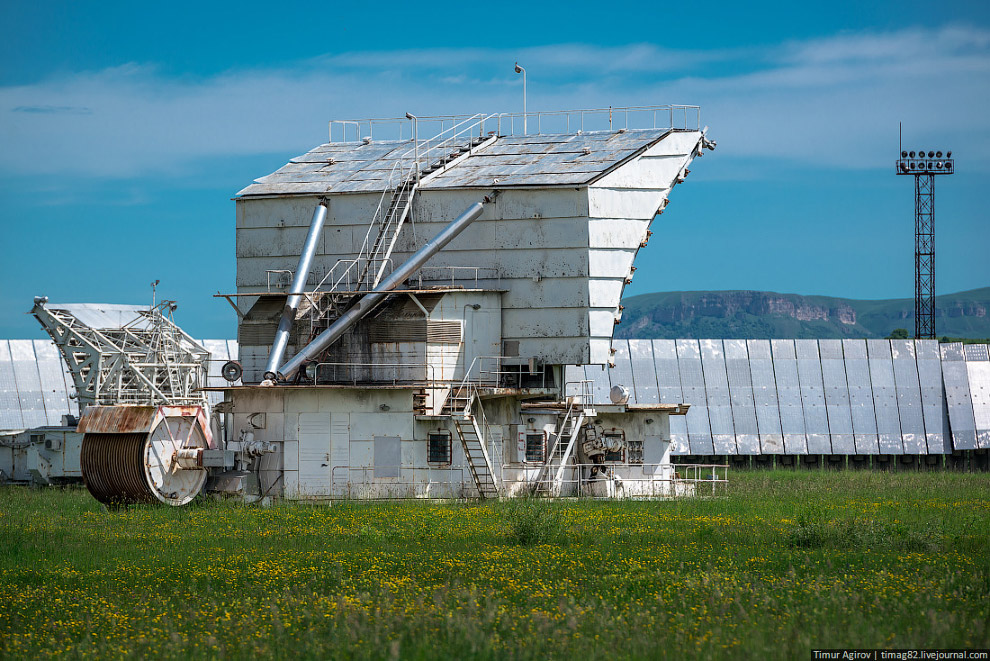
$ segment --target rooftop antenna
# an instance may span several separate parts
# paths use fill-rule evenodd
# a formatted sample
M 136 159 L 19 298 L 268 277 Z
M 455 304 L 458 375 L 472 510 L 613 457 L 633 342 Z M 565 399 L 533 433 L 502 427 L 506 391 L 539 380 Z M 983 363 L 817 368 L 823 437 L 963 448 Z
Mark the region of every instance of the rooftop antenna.
M 156 279 L 151 285 L 153 295 L 152 306 L 152 310 L 156 305 L 156 288 L 160 281 L 159 279 Z
M 899 135 L 899 159 L 895 162 L 896 175 L 913 175 L 915 179 L 915 339 L 935 339 L 935 176 L 954 174 L 954 164 L 951 151 L 913 151 L 903 151 L 901 136 Z

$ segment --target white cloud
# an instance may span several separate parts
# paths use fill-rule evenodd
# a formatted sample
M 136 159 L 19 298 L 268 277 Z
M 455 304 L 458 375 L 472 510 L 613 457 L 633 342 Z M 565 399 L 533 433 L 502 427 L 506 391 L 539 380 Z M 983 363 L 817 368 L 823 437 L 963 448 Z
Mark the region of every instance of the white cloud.
M 8 173 L 117 177 L 177 173 L 202 159 L 258 153 L 296 154 L 324 140 L 329 118 L 402 115 L 408 110 L 420 115 L 520 109 L 521 80 L 510 67 L 517 58 L 528 70 L 530 110 L 681 102 L 703 105 L 703 118 L 719 141 L 721 157 L 769 157 L 839 167 L 875 167 L 892 161 L 897 121 L 903 120 L 912 144 L 947 146 L 970 160 L 973 167 L 989 168 L 990 129 L 985 109 L 990 103 L 990 32 L 967 26 L 880 33 L 854 33 L 760 49 L 669 51 L 650 44 L 608 48 L 578 44 L 512 49 L 451 48 L 338 54 L 308 60 L 288 69 L 235 71 L 205 79 L 172 78 L 149 66 L 132 65 L 0 89 L 0 169 Z

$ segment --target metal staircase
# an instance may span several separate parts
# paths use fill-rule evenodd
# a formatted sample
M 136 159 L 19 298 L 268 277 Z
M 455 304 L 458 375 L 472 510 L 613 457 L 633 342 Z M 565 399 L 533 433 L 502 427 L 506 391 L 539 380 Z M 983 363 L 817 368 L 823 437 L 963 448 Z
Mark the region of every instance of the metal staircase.
M 403 180 L 395 189 L 389 205 L 379 224 L 379 231 L 372 247 L 368 252 L 368 256 L 358 281 L 358 289 L 374 289 L 382 279 L 401 230 L 408 216 L 412 205 L 412 201 L 418 185 L 416 176 Z M 369 273 L 373 270 L 373 278 L 369 279 Z
M 558 418 L 552 442 L 544 464 L 540 468 L 533 486 L 532 493 L 536 495 L 547 495 L 552 497 L 559 495 L 564 470 L 575 449 L 580 433 L 589 413 L 594 413 L 585 409 L 580 397 L 576 396 L 569 398 L 567 409 Z M 559 464 L 551 480 L 550 476 L 556 457 L 559 457 Z
M 498 498 L 500 491 L 500 487 L 487 446 L 489 435 L 488 423 L 476 390 L 471 388 L 467 403 L 461 412 L 452 416 L 469 468 L 481 499 Z
M 583 430 L 584 440 L 595 440 L 597 433 L 593 421 L 597 414 L 594 408 L 590 381 L 578 381 L 565 385 L 565 391 L 573 387 L 578 390 L 575 394 L 567 397 L 567 407 L 558 417 L 552 443 L 544 463 L 538 472 L 532 488 L 532 494 L 556 497 L 560 495 L 565 470 L 574 455 Z M 559 463 L 554 463 L 559 457 Z

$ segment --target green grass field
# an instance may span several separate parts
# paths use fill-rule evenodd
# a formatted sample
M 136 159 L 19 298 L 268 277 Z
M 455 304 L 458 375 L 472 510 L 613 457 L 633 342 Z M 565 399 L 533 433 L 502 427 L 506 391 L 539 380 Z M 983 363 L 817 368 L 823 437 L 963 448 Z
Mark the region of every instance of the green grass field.
M 83 490 L 0 489 L 0 658 L 31 658 L 67 654 L 71 657 L 278 658 L 587 658 L 806 658 L 815 647 L 990 647 L 990 478 L 986 474 L 849 472 L 733 472 L 726 496 L 665 502 L 513 501 L 490 504 L 413 502 L 320 505 L 280 504 L 266 509 L 207 501 L 182 509 L 143 506 L 108 513 Z

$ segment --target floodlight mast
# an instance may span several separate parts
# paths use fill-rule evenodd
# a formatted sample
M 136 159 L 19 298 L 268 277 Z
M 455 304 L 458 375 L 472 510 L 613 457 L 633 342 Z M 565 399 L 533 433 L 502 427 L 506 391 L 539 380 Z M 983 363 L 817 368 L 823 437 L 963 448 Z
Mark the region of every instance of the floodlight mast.
M 935 322 L 935 176 L 953 174 L 955 170 L 951 152 L 933 151 L 906 151 L 902 149 L 895 165 L 897 175 L 913 175 L 915 179 L 915 339 L 936 339 Z

